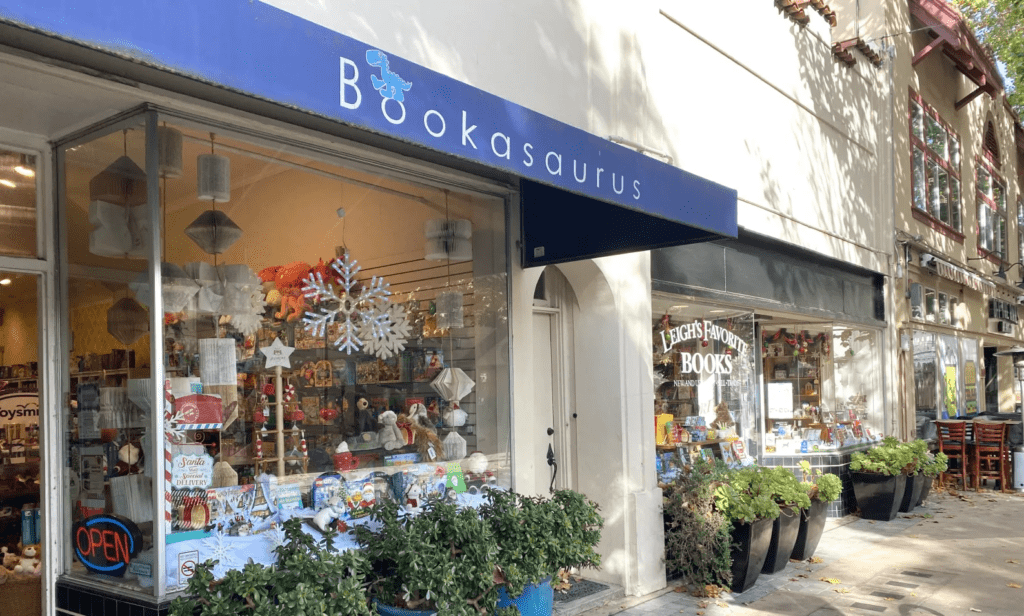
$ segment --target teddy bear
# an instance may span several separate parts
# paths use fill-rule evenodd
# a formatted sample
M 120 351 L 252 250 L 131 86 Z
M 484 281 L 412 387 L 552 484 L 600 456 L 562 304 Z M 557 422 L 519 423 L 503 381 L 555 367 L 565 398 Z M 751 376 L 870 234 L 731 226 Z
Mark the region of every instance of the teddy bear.
M 405 438 L 401 431 L 397 425 L 398 418 L 394 411 L 387 410 L 381 413 L 378 420 L 383 426 L 380 430 L 378 436 L 380 442 L 384 449 L 389 451 L 400 448 L 405 445 Z
M 22 547 L 22 554 L 20 558 L 20 562 L 14 567 L 13 572 L 21 574 L 29 574 L 38 575 L 40 571 L 41 558 L 40 560 L 41 544 L 30 544 Z
M 370 408 L 370 403 L 367 397 L 359 394 L 355 399 L 355 426 L 357 433 L 369 432 L 374 430 L 373 412 Z

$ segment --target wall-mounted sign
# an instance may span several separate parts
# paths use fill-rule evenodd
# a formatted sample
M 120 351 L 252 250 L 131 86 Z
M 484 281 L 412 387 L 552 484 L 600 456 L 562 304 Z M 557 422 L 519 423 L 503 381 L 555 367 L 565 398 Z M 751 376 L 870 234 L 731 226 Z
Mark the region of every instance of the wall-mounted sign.
M 209 488 L 212 484 L 212 479 L 214 462 L 212 457 L 204 453 L 198 454 L 176 454 L 172 458 L 171 487 L 176 488 Z
M 16 392 L 0 396 L 0 423 L 33 424 L 39 424 L 39 400 L 38 393 L 30 392 Z
M 111 514 L 101 514 L 86 518 L 73 525 L 72 540 L 75 553 L 81 563 L 93 572 L 120 577 L 127 571 L 131 558 L 139 553 L 142 547 L 142 533 L 132 520 Z
M 85 44 L 89 48 L 199 80 L 506 171 L 551 186 L 648 213 L 732 238 L 737 234 L 736 191 L 531 110 L 261 2 L 246 0 L 155 0 L 95 0 L 87 4 L 55 0 L 37 0 L 30 3 L 8 3 L 0 19 Z M 209 24 L 217 24 L 217 45 L 193 45 L 194 40 L 207 40 Z M 124 28 L 124 15 L 131 15 L 133 27 Z

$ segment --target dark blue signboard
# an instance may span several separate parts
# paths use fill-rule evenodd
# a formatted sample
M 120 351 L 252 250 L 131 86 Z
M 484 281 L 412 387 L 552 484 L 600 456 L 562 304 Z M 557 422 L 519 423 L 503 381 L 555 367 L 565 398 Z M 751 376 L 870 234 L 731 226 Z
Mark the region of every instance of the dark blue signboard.
M 381 50 L 262 3 L 249 0 L 97 0 L 86 2 L 59 0 L 12 1 L 0 0 L 0 19 L 138 62 L 340 121 L 344 123 L 506 171 L 533 181 L 686 224 L 716 237 L 737 235 L 735 191 L 515 104 Z

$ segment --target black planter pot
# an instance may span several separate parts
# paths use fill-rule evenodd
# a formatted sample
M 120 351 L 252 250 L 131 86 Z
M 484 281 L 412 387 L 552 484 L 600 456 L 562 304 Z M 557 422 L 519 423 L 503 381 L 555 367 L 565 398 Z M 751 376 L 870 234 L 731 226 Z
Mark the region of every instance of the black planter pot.
M 790 558 L 799 533 L 801 515 L 799 510 L 791 507 L 782 507 L 780 516 L 773 521 L 772 528 L 772 533 L 767 554 L 761 573 L 772 574 L 782 571 L 786 566 Z
M 862 518 L 872 520 L 890 521 L 896 517 L 906 488 L 907 476 L 902 474 L 891 476 L 871 473 L 853 472 L 851 476 L 857 505 L 861 511 Z
M 813 500 L 810 508 L 802 512 L 797 539 L 791 555 L 791 559 L 806 560 L 813 556 L 822 534 L 827 517 L 827 511 L 828 503 L 817 500 Z
M 752 587 L 756 580 L 765 561 L 771 540 L 773 521 L 769 519 L 762 519 L 749 524 L 743 523 L 734 524 L 732 532 L 732 546 L 730 552 L 732 563 L 731 569 L 732 575 L 731 590 L 735 593 L 741 593 Z
M 934 479 L 934 477 L 930 476 L 922 476 L 924 479 L 924 481 L 919 500 L 918 499 L 917 505 L 921 505 L 926 499 L 930 492 Z
M 898 512 L 909 513 L 914 509 L 920 501 L 923 488 L 925 484 L 926 476 L 919 473 L 912 476 L 908 476 L 903 498 Z

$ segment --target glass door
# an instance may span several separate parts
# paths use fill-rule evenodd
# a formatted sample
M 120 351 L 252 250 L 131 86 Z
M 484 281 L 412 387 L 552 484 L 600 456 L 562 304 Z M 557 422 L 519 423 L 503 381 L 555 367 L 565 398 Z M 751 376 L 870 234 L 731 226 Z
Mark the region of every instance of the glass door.
M 41 552 L 43 515 L 41 511 L 40 401 L 39 320 L 40 275 L 0 270 L 0 549 L 4 551 L 0 577 L 0 583 L 4 583 L 4 600 L 17 602 L 16 613 L 29 616 L 41 614 L 42 578 Z

